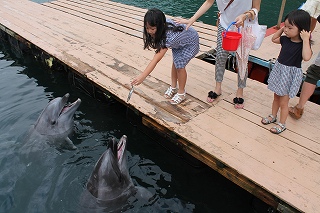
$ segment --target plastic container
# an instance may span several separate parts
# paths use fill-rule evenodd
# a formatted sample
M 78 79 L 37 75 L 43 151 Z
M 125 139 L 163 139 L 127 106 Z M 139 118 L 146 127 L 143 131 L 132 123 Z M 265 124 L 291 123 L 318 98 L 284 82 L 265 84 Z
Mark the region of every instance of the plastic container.
M 231 26 L 237 22 L 232 22 L 225 31 L 222 32 L 222 48 L 227 51 L 236 51 L 240 43 L 240 39 L 241 39 L 242 35 L 243 34 L 239 33 L 240 29 L 238 27 L 238 32 L 231 31 L 228 31 Z

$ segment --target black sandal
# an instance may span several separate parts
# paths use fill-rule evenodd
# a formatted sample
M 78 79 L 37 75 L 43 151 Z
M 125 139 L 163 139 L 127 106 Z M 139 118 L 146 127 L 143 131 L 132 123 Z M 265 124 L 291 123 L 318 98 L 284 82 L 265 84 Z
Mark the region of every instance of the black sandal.
M 244 107 L 243 102 L 244 104 L 244 99 L 242 98 L 235 97 L 233 100 L 234 105 L 236 109 L 242 109 Z
M 244 99 L 242 98 L 235 97 L 233 100 L 233 103 L 236 104 L 243 104 L 244 103 Z
M 211 91 L 208 93 L 208 97 L 207 102 L 209 102 L 209 103 L 214 101 L 215 99 L 221 95 L 220 93 L 219 95 L 215 92 Z M 209 100 L 210 97 L 211 100 Z

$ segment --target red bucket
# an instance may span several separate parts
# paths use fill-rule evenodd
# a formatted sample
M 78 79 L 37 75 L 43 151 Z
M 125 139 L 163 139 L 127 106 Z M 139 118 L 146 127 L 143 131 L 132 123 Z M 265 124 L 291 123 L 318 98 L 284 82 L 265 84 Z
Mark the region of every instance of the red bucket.
M 227 30 L 231 27 L 231 26 L 236 24 L 236 22 L 232 22 L 227 28 L 225 32 L 224 30 L 222 33 L 222 48 L 227 51 L 236 51 L 239 45 L 240 41 L 240 40 L 242 36 L 240 32 L 240 30 L 238 27 L 238 32 L 230 31 Z
M 242 37 L 241 33 L 230 31 L 226 31 L 222 32 L 222 48 L 227 51 L 236 51 L 239 45 L 241 37 Z

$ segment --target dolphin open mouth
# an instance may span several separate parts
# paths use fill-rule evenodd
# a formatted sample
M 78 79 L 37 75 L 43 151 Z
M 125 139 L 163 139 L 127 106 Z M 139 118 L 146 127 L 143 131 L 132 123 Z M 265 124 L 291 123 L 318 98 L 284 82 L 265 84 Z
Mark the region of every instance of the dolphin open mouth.
M 59 116 L 60 116 L 65 113 L 72 109 L 73 107 L 77 107 L 75 108 L 77 109 L 79 105 L 79 104 L 77 103 L 82 101 L 78 98 L 77 100 L 72 103 L 66 104 L 63 106 L 59 114 Z
M 126 140 L 127 136 L 123 135 L 119 141 L 117 145 L 117 156 L 119 165 L 120 165 L 123 159 L 124 154 L 126 146 Z
M 79 99 L 77 100 L 72 103 L 70 103 L 64 106 L 61 110 L 59 114 L 59 116 L 66 112 L 74 106 Z

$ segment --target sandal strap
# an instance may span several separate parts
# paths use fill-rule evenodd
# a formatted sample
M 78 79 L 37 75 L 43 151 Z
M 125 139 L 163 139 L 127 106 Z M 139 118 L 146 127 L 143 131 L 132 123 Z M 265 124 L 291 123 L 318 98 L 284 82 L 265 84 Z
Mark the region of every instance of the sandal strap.
M 261 122 L 265 125 L 268 124 L 270 124 L 276 122 L 277 118 L 278 117 L 271 115 L 273 114 L 269 114 L 268 116 L 263 118 Z M 269 119 L 270 117 L 271 119 L 272 120 Z
M 271 133 L 276 133 L 277 134 L 282 133 L 285 129 L 286 131 L 286 127 L 285 124 L 283 124 L 279 122 L 279 123 L 276 124 L 279 126 L 275 126 L 270 129 L 275 129 L 276 131 L 277 132 L 273 132 Z
M 275 120 L 277 118 L 271 114 L 269 114 L 268 117 L 269 117 L 273 120 Z
M 286 128 L 285 124 L 283 124 L 279 122 L 276 124 L 279 125 L 282 129 L 286 129 Z
M 166 90 L 165 95 L 168 95 L 166 96 L 171 97 L 177 92 L 177 88 L 172 88 L 171 86 Z
M 175 104 L 179 104 L 180 103 L 185 99 L 186 93 L 181 94 L 177 93 L 176 93 L 171 100 L 171 103 Z
M 219 95 L 215 92 L 211 91 L 208 93 L 208 97 L 212 99 L 216 99 L 217 97 L 221 95 L 220 93 Z
M 238 98 L 238 104 L 243 104 L 244 103 L 244 99 L 242 98 Z

